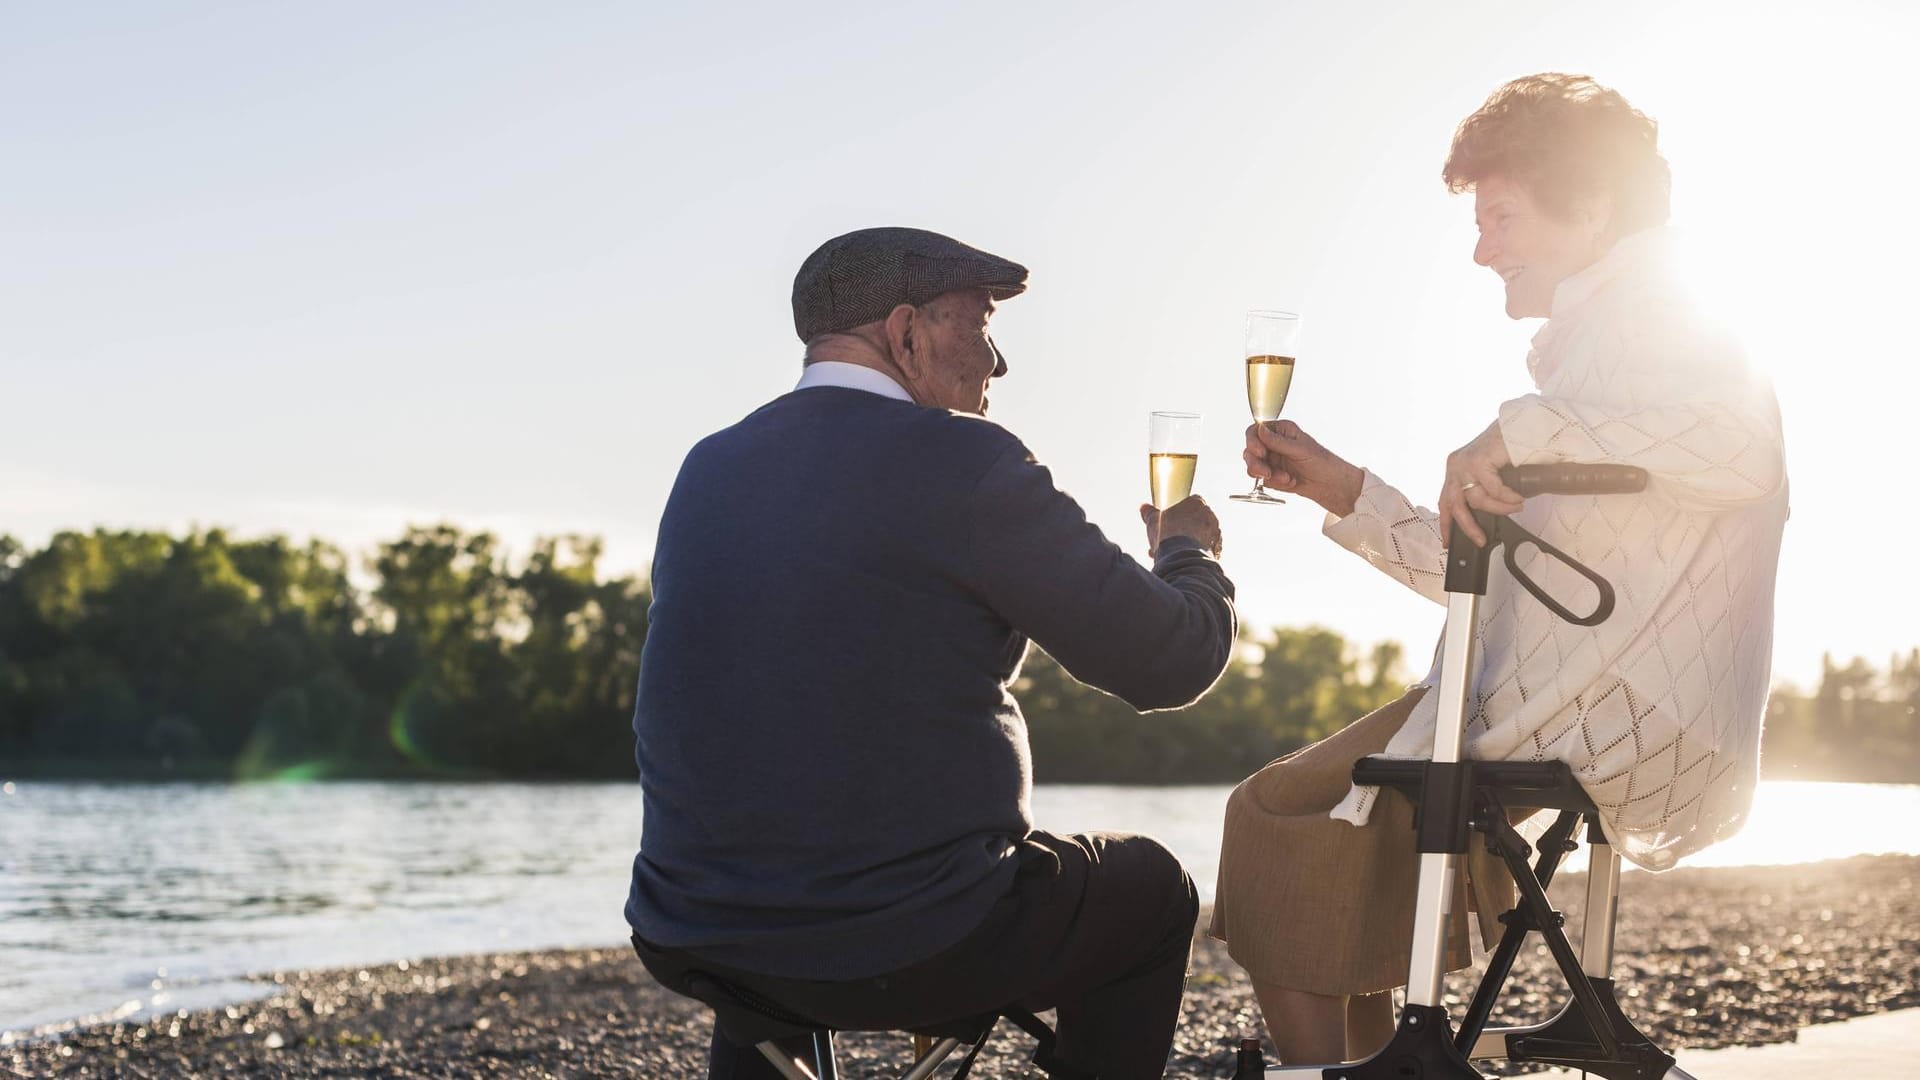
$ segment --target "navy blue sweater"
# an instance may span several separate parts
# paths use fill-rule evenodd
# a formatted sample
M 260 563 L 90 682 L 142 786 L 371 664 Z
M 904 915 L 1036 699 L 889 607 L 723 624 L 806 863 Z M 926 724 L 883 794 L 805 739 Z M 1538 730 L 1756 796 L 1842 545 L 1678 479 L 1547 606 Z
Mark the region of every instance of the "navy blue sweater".
M 793 978 L 848 979 L 886 973 L 930 956 L 970 931 L 1011 883 L 1013 843 L 1030 831 L 1031 770 L 1025 721 L 1010 691 L 1031 637 L 1075 676 L 1144 710 L 1180 706 L 1200 696 L 1224 670 L 1236 634 L 1231 585 L 1214 559 L 1185 537 L 1166 542 L 1151 574 L 1104 537 L 1013 435 L 991 422 L 841 387 L 795 390 L 695 446 L 683 465 L 663 516 L 652 572 L 653 597 L 634 722 L 645 818 L 626 916 L 641 937 L 742 969 Z

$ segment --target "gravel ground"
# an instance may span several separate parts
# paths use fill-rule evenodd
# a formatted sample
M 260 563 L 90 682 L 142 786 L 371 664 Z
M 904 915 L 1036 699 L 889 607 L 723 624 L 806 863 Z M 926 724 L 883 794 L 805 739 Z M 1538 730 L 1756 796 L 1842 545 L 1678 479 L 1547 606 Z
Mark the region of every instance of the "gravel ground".
M 266 977 L 279 988 L 267 999 L 220 1009 L 86 1029 L 0 1050 L 0 1072 L 22 1076 L 129 1077 L 701 1077 L 710 1024 L 702 1008 L 655 987 L 625 949 L 447 957 L 358 970 L 289 972 Z M 1801 1026 L 1920 1004 L 1920 857 L 1879 855 L 1798 867 L 1682 870 L 1661 876 L 1629 875 L 1621 907 L 1617 978 L 1628 1014 L 1667 1049 L 1792 1041 Z M 1196 944 L 1170 1077 L 1226 1077 L 1234 1041 L 1261 1028 L 1248 983 L 1218 944 L 1202 937 Z M 1523 954 L 1498 1022 L 1533 1021 L 1557 1006 L 1551 963 L 1542 945 Z M 906 1035 L 842 1035 L 841 1058 L 847 1077 L 896 1075 L 910 1055 Z M 1032 1047 L 1025 1035 L 1004 1028 L 990 1043 L 973 1075 L 992 1078 L 1041 1077 L 1024 1062 Z M 1574 915 L 1583 881 L 1575 874 L 1555 885 L 1555 900 Z M 1470 996 L 1470 977 L 1456 974 L 1448 985 L 1453 996 Z

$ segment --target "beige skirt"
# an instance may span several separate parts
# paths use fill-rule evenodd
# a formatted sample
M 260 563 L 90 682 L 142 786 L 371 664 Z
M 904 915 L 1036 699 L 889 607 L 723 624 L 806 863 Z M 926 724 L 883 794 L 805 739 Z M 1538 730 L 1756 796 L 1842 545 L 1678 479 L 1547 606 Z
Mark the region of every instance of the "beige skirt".
M 1327 816 L 1348 791 L 1355 760 L 1384 750 L 1424 691 L 1416 689 L 1327 738 L 1267 765 L 1236 788 L 1228 802 L 1210 935 L 1226 942 L 1229 954 L 1257 981 L 1323 995 L 1367 994 L 1404 985 L 1408 976 L 1417 871 L 1412 802 L 1394 791 L 1383 791 L 1364 827 Z M 1466 929 L 1469 890 L 1479 917 L 1483 943 L 1498 939 L 1497 915 L 1512 906 L 1514 888 L 1506 869 L 1478 843 L 1473 843 L 1451 905 L 1445 964 L 1449 971 L 1471 966 L 1472 956 Z

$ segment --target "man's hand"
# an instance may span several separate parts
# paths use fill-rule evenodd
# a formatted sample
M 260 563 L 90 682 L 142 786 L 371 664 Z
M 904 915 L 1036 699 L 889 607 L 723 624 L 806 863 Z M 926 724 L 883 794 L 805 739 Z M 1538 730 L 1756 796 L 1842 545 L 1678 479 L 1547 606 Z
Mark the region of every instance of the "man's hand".
M 1450 544 L 1453 530 L 1457 528 L 1476 545 L 1485 545 L 1486 536 L 1473 520 L 1472 509 L 1479 509 L 1507 516 L 1523 508 L 1525 499 L 1500 480 L 1499 470 L 1512 462 L 1497 421 L 1470 442 L 1448 456 L 1444 481 L 1437 505 L 1444 541 Z
M 1199 495 L 1191 495 L 1186 499 L 1163 511 L 1157 510 L 1150 504 L 1143 504 L 1140 508 L 1142 519 L 1146 526 L 1149 543 L 1149 555 L 1157 557 L 1161 538 L 1181 535 L 1193 537 L 1217 558 L 1222 555 L 1222 539 L 1218 518 Z
M 1302 495 L 1340 518 L 1352 513 L 1364 482 L 1364 471 L 1327 450 L 1291 420 L 1280 420 L 1265 424 L 1256 423 L 1247 428 L 1243 457 L 1249 475 L 1278 491 Z

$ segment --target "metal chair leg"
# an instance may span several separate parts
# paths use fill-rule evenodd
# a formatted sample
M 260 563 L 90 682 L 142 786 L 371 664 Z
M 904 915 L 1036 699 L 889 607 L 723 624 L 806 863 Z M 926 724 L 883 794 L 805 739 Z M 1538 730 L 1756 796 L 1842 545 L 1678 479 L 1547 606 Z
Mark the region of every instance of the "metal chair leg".
M 919 1055 L 913 1068 L 903 1076 L 901 1080 L 926 1080 L 962 1043 L 958 1038 L 944 1038 L 930 1044 L 924 1053 Z
M 756 1047 L 786 1080 L 838 1080 L 837 1065 L 834 1053 L 833 1033 L 829 1031 L 816 1031 L 811 1034 L 809 1044 L 801 1056 L 796 1056 L 794 1051 L 782 1046 L 776 1039 L 759 1042 Z
M 838 1080 L 837 1065 L 834 1052 L 833 1036 L 831 1032 L 818 1031 L 813 1034 L 812 1039 L 815 1063 L 815 1074 L 819 1080 Z
M 812 1070 L 774 1040 L 768 1040 L 757 1044 L 756 1047 L 786 1080 L 825 1080 Z

